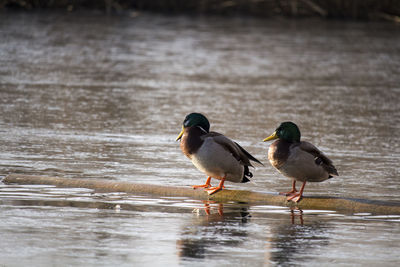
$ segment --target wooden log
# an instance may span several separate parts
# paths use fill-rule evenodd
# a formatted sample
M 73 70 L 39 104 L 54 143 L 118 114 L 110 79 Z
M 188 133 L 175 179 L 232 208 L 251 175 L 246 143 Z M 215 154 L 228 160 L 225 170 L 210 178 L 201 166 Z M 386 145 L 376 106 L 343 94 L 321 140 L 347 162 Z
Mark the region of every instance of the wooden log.
M 269 194 L 240 190 L 231 190 L 225 189 L 210 196 L 204 191 L 200 189 L 194 190 L 188 187 L 179 187 L 131 183 L 129 182 L 115 181 L 95 179 L 87 179 L 65 178 L 16 174 L 10 174 L 2 180 L 7 184 L 17 184 L 52 185 L 60 187 L 79 188 L 87 188 L 102 192 L 122 192 L 136 194 L 147 194 L 166 197 L 185 197 L 202 200 L 210 200 L 223 203 L 229 202 L 233 202 L 294 207 L 301 209 L 327 210 L 338 211 L 346 213 L 364 213 L 379 214 L 396 215 L 400 214 L 400 203 L 383 201 L 349 198 L 308 196 L 303 198 L 299 203 L 295 203 L 286 201 L 286 197 L 276 194 Z

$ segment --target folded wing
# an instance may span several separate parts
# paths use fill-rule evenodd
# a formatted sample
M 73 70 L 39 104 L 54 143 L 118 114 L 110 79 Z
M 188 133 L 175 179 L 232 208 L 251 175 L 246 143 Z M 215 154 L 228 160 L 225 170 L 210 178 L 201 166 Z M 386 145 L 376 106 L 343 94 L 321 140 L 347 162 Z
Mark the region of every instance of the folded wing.
M 212 137 L 214 141 L 220 145 L 232 154 L 242 165 L 247 166 L 253 166 L 250 162 L 250 160 L 254 161 L 258 163 L 262 164 L 261 162 L 254 157 L 248 152 L 243 148 L 240 145 L 221 134 L 216 132 L 211 132 L 207 134 L 202 136 L 202 138 Z
M 302 150 L 313 155 L 315 159 L 314 159 L 316 164 L 318 165 L 322 165 L 322 166 L 330 175 L 334 175 L 338 176 L 339 175 L 335 167 L 330 159 L 326 156 L 316 147 L 312 144 L 308 142 L 302 141 L 299 146 L 301 150 Z

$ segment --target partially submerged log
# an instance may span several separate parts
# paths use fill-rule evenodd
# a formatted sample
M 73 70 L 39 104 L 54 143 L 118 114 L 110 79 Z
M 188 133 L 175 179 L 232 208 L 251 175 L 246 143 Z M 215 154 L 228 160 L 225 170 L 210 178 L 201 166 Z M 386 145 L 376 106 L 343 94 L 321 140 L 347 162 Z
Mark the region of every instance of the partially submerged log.
M 10 174 L 2 180 L 7 184 L 15 184 L 52 185 L 60 187 L 77 188 L 86 188 L 95 190 L 101 192 L 122 192 L 136 194 L 147 194 L 166 197 L 185 197 L 202 200 L 210 200 L 223 203 L 229 202 L 233 202 L 294 207 L 301 209 L 330 210 L 348 213 L 363 213 L 395 215 L 400 214 L 400 203 L 381 201 L 377 201 L 362 199 L 331 197 L 304 197 L 299 203 L 295 203 L 286 201 L 286 197 L 276 194 L 269 194 L 240 190 L 231 190 L 225 189 L 210 196 L 204 190 L 196 190 L 186 187 L 178 187 L 142 184 L 138 184 L 127 182 L 92 179 L 82 179 L 53 177 L 16 174 Z

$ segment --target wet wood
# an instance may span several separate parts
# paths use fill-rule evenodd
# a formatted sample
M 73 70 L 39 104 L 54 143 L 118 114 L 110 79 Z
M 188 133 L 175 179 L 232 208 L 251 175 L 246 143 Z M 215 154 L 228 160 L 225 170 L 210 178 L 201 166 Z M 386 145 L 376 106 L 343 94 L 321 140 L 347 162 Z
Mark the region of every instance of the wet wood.
M 286 197 L 276 194 L 269 194 L 240 190 L 230 190 L 226 189 L 210 196 L 204 191 L 200 189 L 194 190 L 189 187 L 179 187 L 131 183 L 127 182 L 93 179 L 82 179 L 53 177 L 16 174 L 10 174 L 2 180 L 7 184 L 13 184 L 52 185 L 60 187 L 79 188 L 87 188 L 102 192 L 123 192 L 135 194 L 147 194 L 166 197 L 185 197 L 202 200 L 211 200 L 224 203 L 229 202 L 239 202 L 252 204 L 275 205 L 279 206 L 296 207 L 300 209 L 332 210 L 347 213 L 363 213 L 395 215 L 400 214 L 400 203 L 383 201 L 376 201 L 361 199 L 330 197 L 304 197 L 299 203 L 295 203 L 286 201 Z

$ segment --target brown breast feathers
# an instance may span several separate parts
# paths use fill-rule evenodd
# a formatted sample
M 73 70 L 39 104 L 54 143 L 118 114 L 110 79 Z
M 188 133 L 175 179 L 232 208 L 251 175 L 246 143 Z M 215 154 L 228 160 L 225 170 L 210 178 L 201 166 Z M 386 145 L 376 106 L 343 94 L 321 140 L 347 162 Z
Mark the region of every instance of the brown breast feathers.
M 184 133 L 181 140 L 180 147 L 183 153 L 189 158 L 195 153 L 196 153 L 199 148 L 200 148 L 204 141 L 200 138 L 203 134 L 205 134 L 203 130 L 198 127 L 187 127 L 189 128 L 185 128 Z
M 277 140 L 271 144 L 268 151 L 268 158 L 271 163 L 274 167 L 278 169 L 281 168 L 286 161 L 289 155 L 290 147 L 291 143 L 281 140 Z

